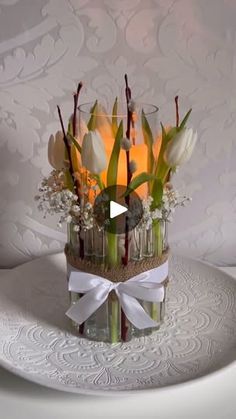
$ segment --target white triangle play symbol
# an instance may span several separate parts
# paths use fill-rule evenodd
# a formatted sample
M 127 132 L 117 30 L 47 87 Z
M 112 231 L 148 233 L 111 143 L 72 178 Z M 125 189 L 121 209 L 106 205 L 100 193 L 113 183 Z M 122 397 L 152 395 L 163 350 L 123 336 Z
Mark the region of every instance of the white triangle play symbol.
M 121 205 L 116 202 L 112 201 L 110 201 L 110 218 L 114 218 L 127 211 L 129 210 L 124 206 Z

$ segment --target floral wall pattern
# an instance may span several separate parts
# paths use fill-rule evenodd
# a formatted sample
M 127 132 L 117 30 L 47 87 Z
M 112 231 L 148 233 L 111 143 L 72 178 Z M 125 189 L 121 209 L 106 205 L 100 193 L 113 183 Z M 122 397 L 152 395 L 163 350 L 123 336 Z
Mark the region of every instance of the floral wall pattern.
M 1 190 L 0 211 L 0 267 L 15 266 L 38 256 L 63 249 L 66 231 L 57 229 L 55 220 L 51 218 L 45 220 L 37 210 L 34 196 L 42 175 L 48 173 L 50 169 L 47 159 L 47 142 L 50 134 L 57 130 L 59 126 L 55 105 L 60 102 L 64 117 L 69 117 L 72 101 L 72 94 L 79 79 L 83 79 L 85 87 L 82 96 L 87 102 L 100 95 L 109 104 L 115 95 L 121 96 L 124 92 L 123 74 L 128 72 L 132 90 L 136 99 L 160 105 L 160 121 L 174 121 L 174 96 L 179 93 L 182 112 L 193 106 L 192 125 L 199 131 L 199 141 L 192 159 L 176 177 L 175 182 L 179 189 L 192 195 L 193 204 L 176 214 L 175 222 L 170 229 L 170 240 L 173 250 L 220 265 L 236 263 L 236 25 L 236 2 L 228 0 L 82 0 L 0 0 L 0 186 Z

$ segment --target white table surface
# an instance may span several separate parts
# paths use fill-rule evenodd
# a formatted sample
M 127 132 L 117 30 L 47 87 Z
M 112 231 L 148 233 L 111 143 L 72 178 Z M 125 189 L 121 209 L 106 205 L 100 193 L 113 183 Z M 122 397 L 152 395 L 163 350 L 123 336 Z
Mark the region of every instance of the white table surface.
M 156 418 L 167 419 L 171 418 L 178 419 L 236 419 L 236 362 L 220 371 L 197 380 L 166 389 L 159 390 L 138 396 L 111 398 L 75 395 L 51 390 L 27 381 L 12 374 L 0 367 L 0 419 L 67 419 L 107 418 L 111 419 L 116 418 Z M 236 267 L 234 268 L 221 268 L 225 271 L 236 278 Z M 6 274 L 7 270 L 0 270 L 0 277 Z

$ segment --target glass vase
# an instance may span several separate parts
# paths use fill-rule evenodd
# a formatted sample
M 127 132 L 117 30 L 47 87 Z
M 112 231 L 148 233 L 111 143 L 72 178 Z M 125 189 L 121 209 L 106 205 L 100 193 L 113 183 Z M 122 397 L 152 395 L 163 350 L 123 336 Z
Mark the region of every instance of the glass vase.
M 94 313 L 80 326 L 73 322 L 73 326 L 80 336 L 93 340 L 115 343 L 122 341 L 129 341 L 134 337 L 138 338 L 149 334 L 159 329 L 164 318 L 165 310 L 165 300 L 157 303 L 138 300 L 146 312 L 158 325 L 153 328 L 139 329 L 132 325 L 126 317 L 122 309 L 114 291 L 112 291 L 109 296 L 106 302 L 101 305 L 98 310 Z M 139 263 L 146 258 L 150 260 L 154 257 L 154 250 L 156 241 L 155 232 L 163 235 L 161 239 L 158 236 L 158 241 L 163 247 L 161 253 L 163 255 L 168 251 L 167 234 L 167 222 L 161 222 L 161 228 L 157 230 L 155 226 L 150 230 L 138 227 L 131 232 L 130 239 L 130 254 L 131 258 L 135 263 Z M 95 238 L 93 243 L 94 247 L 93 257 L 89 256 L 89 261 L 103 269 L 104 269 L 104 277 L 110 265 L 106 261 L 109 253 L 108 249 L 111 249 L 111 243 L 110 236 L 105 230 L 99 231 L 97 227 L 94 227 L 91 236 Z M 124 235 L 119 237 L 113 236 L 118 242 L 112 248 L 117 250 L 117 263 L 121 263 L 122 256 L 124 252 Z M 78 249 L 72 246 L 79 241 L 73 239 L 72 244 L 68 241 L 67 248 L 67 252 L 73 255 L 73 261 L 79 260 Z M 70 291 L 70 298 L 71 304 L 75 304 L 84 295 Z M 71 270 L 76 270 L 76 265 L 74 268 L 69 261 L 68 278 Z M 68 230 L 71 234 L 77 236 L 71 225 Z M 160 256 L 160 250 L 158 247 L 158 256 Z M 67 255 L 68 261 L 71 259 Z
M 130 231 L 125 231 L 121 234 L 111 232 L 97 224 L 95 219 L 85 228 L 78 219 L 73 219 L 68 225 L 68 242 L 66 248 L 66 253 L 68 264 L 68 278 L 71 269 L 90 272 L 91 268 L 95 276 L 109 277 L 111 282 L 124 282 L 123 273 L 135 266 L 136 273 L 143 262 L 153 267 L 155 262 L 159 264 L 162 257 L 166 260 L 166 253 L 168 248 L 166 222 L 159 220 L 154 220 L 151 226 L 147 228 L 143 221 Z M 130 166 L 127 162 L 134 161 L 136 169 L 135 175 L 150 171 L 150 147 L 147 143 L 147 130 L 152 130 L 152 152 L 154 157 L 159 149 L 157 126 L 157 118 L 158 110 L 157 106 L 141 103 L 135 103 L 135 110 L 132 115 L 129 133 L 129 140 L 132 145 L 128 150 L 121 147 L 119 151 L 119 158 L 115 181 L 114 174 L 106 168 L 100 175 L 95 176 L 83 169 L 77 178 L 81 181 L 80 189 L 82 193 L 81 200 L 80 217 L 87 203 L 94 204 L 95 195 L 99 193 L 96 188 L 101 188 L 112 185 L 122 185 L 127 187 L 127 175 Z M 134 337 L 140 337 L 151 333 L 159 328 L 163 319 L 165 301 L 156 303 L 140 300 L 139 302 L 150 318 L 156 321 L 157 326 L 153 328 L 139 329 L 129 322 L 121 306 L 119 300 L 113 289 L 105 302 L 80 326 L 73 322 L 73 326 L 80 336 L 93 340 L 108 342 L 112 343 L 128 341 Z M 105 106 L 95 102 L 79 106 L 79 139 L 83 138 L 83 128 L 86 124 L 89 130 L 98 131 L 103 141 L 108 163 L 115 143 L 117 141 L 118 129 L 123 121 L 123 132 L 119 140 L 119 145 L 125 136 L 128 122 L 127 117 L 127 104 L 116 102 L 116 112 L 110 113 L 105 111 Z M 151 183 L 146 182 L 137 187 L 136 191 L 141 200 L 147 200 L 151 193 Z M 76 304 L 79 299 L 84 298 L 82 293 L 70 292 L 71 304 Z M 129 275 L 126 280 L 133 276 Z

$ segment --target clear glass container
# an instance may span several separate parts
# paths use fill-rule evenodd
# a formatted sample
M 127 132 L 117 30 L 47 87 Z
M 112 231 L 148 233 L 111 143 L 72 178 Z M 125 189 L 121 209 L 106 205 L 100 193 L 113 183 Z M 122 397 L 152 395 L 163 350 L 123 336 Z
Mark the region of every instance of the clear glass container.
M 168 247 L 167 227 L 165 222 L 154 220 L 152 225 L 148 229 L 141 223 L 131 231 L 120 234 L 112 234 L 98 227 L 94 220 L 90 229 L 84 229 L 76 224 L 78 220 L 74 219 L 68 225 L 68 236 L 67 251 L 73 256 L 75 261 L 83 260 L 100 267 L 99 272 L 117 268 L 129 266 L 129 263 L 139 264 L 145 259 L 149 260 L 161 255 Z M 144 336 L 158 329 L 163 319 L 165 302 L 155 303 L 144 301 L 139 301 L 149 316 L 157 322 L 157 327 L 139 330 L 132 325 L 126 317 L 113 290 L 107 299 L 97 311 L 93 314 L 81 325 L 73 324 L 75 328 L 80 335 L 89 339 L 114 343 L 121 341 L 127 341 L 135 337 Z M 129 139 L 133 146 L 127 151 L 121 147 L 120 151 L 115 184 L 127 186 L 128 161 L 135 161 L 137 167 L 134 176 L 150 170 L 150 151 L 147 140 L 147 130 L 151 129 L 153 143 L 151 147 L 154 157 L 159 150 L 158 129 L 158 123 L 157 118 L 158 110 L 156 106 L 143 103 L 135 103 L 135 112 L 132 114 Z M 105 111 L 105 107 L 96 103 L 89 103 L 79 106 L 79 140 L 82 146 L 83 131 L 85 124 L 93 131 L 97 129 L 103 141 L 108 163 L 110 158 L 120 123 L 123 121 L 123 137 L 127 136 L 127 103 L 117 102 L 115 115 Z M 79 177 L 81 191 L 85 191 L 81 199 L 81 209 L 89 202 L 93 205 L 95 196 L 99 191 L 94 192 L 94 182 L 98 181 L 98 185 L 107 187 L 108 177 L 108 168 L 99 175 L 99 179 L 92 176 L 83 169 Z M 151 194 L 151 184 L 144 183 L 135 190 L 143 201 Z M 71 305 L 84 295 L 72 292 L 70 292 Z M 119 282 L 119 278 L 115 278 L 115 282 Z
M 128 341 L 135 337 L 139 337 L 148 335 L 159 328 L 164 318 L 165 310 L 165 301 L 156 303 L 144 301 L 139 301 L 147 313 L 158 325 L 154 328 L 138 329 L 131 324 L 124 314 L 116 295 L 113 291 L 109 296 L 108 300 L 93 314 L 89 318 L 84 324 L 79 326 L 74 322 L 72 322 L 79 335 L 87 338 L 93 340 L 115 343 L 121 341 Z M 130 248 L 131 260 L 137 262 L 146 258 L 150 258 L 154 257 L 155 238 L 152 229 L 137 228 L 132 231 L 130 235 Z M 94 248 L 93 256 L 89 256 L 89 260 L 107 270 L 106 258 L 108 253 L 109 235 L 105 230 L 99 230 L 95 226 L 90 233 L 97 241 L 97 245 L 93 244 Z M 78 248 L 73 245 L 78 243 L 77 239 L 78 234 L 71 225 L 67 230 L 71 233 L 68 236 L 68 247 L 75 258 L 79 258 Z M 163 247 L 163 251 L 168 251 L 167 232 L 168 224 L 162 220 L 160 232 L 164 235 L 159 240 Z M 124 253 L 124 236 L 121 235 L 118 239 L 117 250 L 117 261 L 120 262 Z M 75 303 L 84 295 L 73 292 L 70 292 L 71 305 Z M 72 234 L 72 240 L 69 240 Z
M 89 317 L 81 326 L 72 321 L 73 326 L 80 336 L 93 340 L 114 343 L 122 341 L 126 342 L 130 340 L 134 337 L 139 337 L 148 335 L 159 328 L 164 318 L 164 313 L 165 301 L 157 303 L 153 303 L 144 301 L 140 301 L 141 304 L 146 312 L 153 320 L 157 322 L 157 327 L 151 328 L 139 329 L 132 325 L 126 317 L 115 294 L 111 293 L 106 302 L 101 305 L 96 312 Z M 71 304 L 76 303 L 83 295 L 74 292 L 70 292 L 70 296 Z

